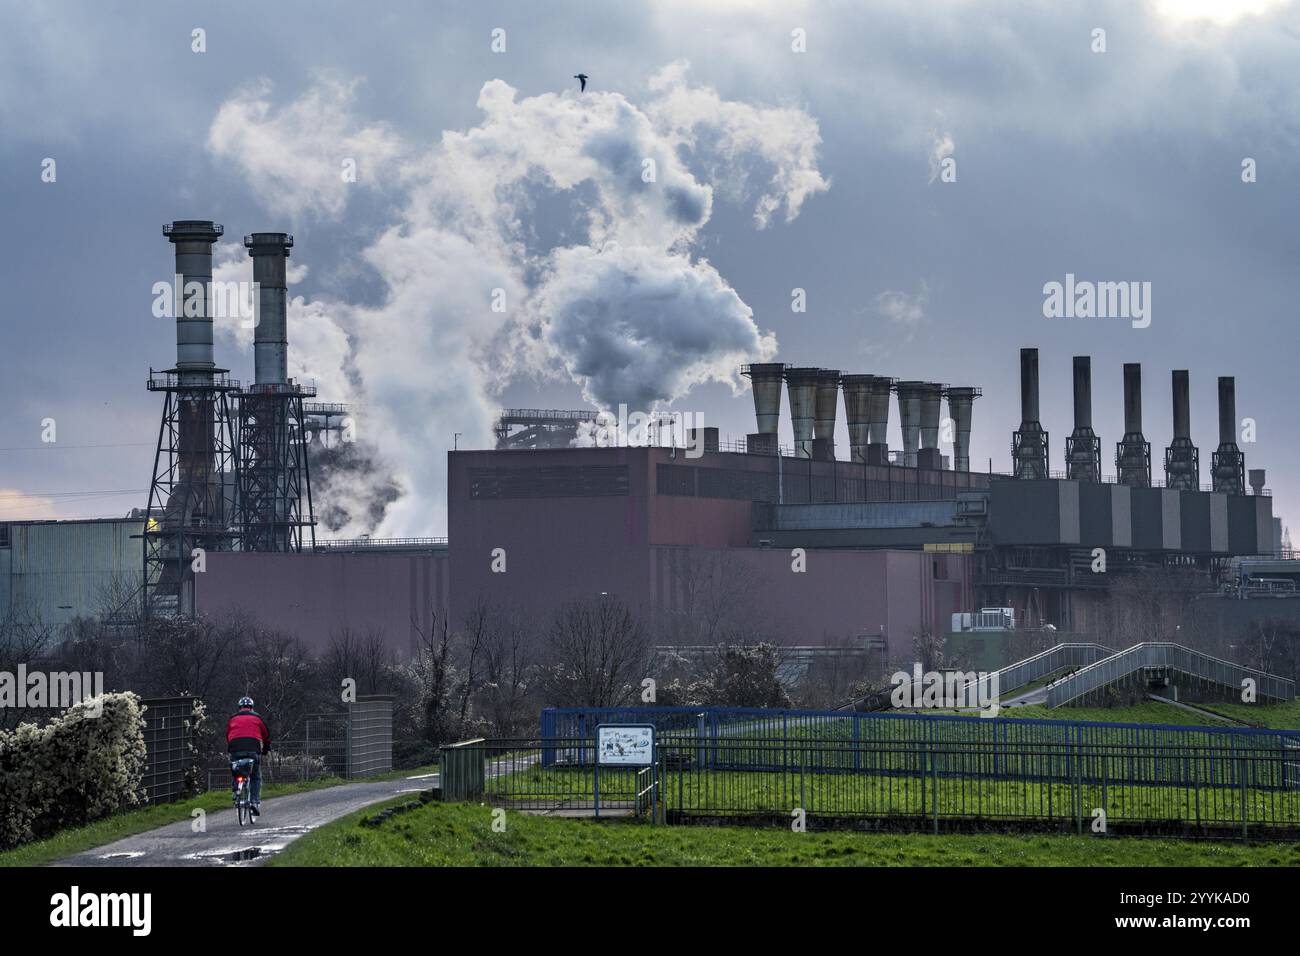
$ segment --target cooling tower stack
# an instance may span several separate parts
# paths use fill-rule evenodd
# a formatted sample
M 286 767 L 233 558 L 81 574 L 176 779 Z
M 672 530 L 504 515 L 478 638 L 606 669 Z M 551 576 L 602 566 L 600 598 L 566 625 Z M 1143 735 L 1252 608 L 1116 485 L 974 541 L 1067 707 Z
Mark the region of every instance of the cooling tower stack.
M 1075 480 L 1097 482 L 1101 480 L 1100 450 L 1100 440 L 1092 429 L 1091 400 L 1091 379 L 1090 356 L 1074 356 L 1073 361 L 1073 395 L 1074 429 L 1066 441 L 1066 461 L 1068 477 Z
M 1151 487 L 1150 457 L 1150 444 L 1145 440 L 1142 431 L 1141 365 L 1137 363 L 1126 363 L 1123 368 L 1125 434 L 1117 446 L 1116 459 L 1118 482 L 1133 487 Z
M 1235 378 L 1221 376 L 1218 380 L 1219 444 L 1212 456 L 1212 479 L 1214 491 L 1235 494 L 1245 494 L 1244 467 L 1244 457 L 1236 441 L 1236 429 Z
M 950 417 L 953 423 L 953 467 L 955 471 L 964 472 L 969 471 L 969 457 L 971 425 L 974 400 L 982 394 L 980 388 L 966 387 L 950 387 L 946 391 Z
M 907 467 L 916 467 L 918 450 L 920 445 L 921 407 L 922 390 L 927 387 L 927 383 L 916 381 L 903 381 L 897 383 L 895 388 L 898 399 L 903 445 L 904 459 L 903 464 Z
M 868 448 L 870 441 L 870 406 L 873 386 L 876 376 L 870 375 L 853 374 L 841 376 L 841 383 L 844 399 L 851 454 L 851 461 L 859 463 L 866 463 L 868 459 Z
M 870 388 L 868 407 L 869 437 L 867 460 L 869 464 L 889 465 L 888 432 L 890 401 L 895 383 L 893 379 L 883 376 L 874 376 Z
M 795 457 L 800 458 L 811 458 L 815 434 L 816 402 L 822 369 L 809 367 L 789 368 L 784 371 L 795 446 Z
M 1199 451 L 1191 440 L 1190 423 L 1190 399 L 1189 372 L 1185 370 L 1173 370 L 1172 375 L 1173 422 L 1173 440 L 1166 450 L 1165 463 L 1166 487 L 1183 490 L 1199 491 Z
M 1013 434 L 1013 473 L 1016 478 L 1029 479 L 1048 478 L 1048 433 L 1043 430 L 1039 418 L 1039 379 L 1038 350 L 1034 348 L 1022 348 L 1020 355 L 1022 420 L 1019 429 Z
M 751 380 L 756 416 L 757 432 L 747 436 L 747 452 L 754 454 L 777 455 L 779 450 L 778 432 L 779 428 L 781 393 L 786 367 L 785 363 L 755 363 L 742 368 L 741 372 Z
M 929 470 L 942 470 L 942 456 L 939 447 L 939 434 L 942 398 L 945 386 L 932 383 L 923 383 L 918 390 L 920 447 L 917 454 L 917 466 Z
M 817 378 L 814 415 L 814 434 L 813 457 L 819 460 L 834 460 L 834 436 L 839 399 L 840 377 L 839 370 L 821 370 Z

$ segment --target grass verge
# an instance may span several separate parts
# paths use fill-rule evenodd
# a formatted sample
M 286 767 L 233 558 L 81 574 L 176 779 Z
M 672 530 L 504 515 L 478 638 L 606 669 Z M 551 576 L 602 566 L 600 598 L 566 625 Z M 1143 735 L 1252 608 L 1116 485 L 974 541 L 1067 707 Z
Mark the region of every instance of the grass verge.
M 507 810 L 505 832 L 493 832 L 491 808 L 484 805 L 431 803 L 393 816 L 378 826 L 360 826 L 360 821 L 387 806 L 407 802 L 399 799 L 357 812 L 302 836 L 266 864 L 276 866 L 971 866 L 1300 866 L 1300 844 L 1240 844 L 1061 836 L 952 835 L 829 833 L 794 833 L 789 830 L 691 826 L 654 827 L 629 820 L 596 821 L 532 816 Z

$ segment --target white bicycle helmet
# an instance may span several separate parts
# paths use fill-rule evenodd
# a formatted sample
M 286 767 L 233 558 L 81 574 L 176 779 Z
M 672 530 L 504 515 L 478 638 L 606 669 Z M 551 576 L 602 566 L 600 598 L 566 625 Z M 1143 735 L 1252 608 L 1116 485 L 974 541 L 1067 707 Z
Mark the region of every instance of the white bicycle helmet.
M 241 708 L 247 707 L 251 709 L 254 705 L 254 700 L 250 697 L 246 696 L 239 699 L 238 706 Z

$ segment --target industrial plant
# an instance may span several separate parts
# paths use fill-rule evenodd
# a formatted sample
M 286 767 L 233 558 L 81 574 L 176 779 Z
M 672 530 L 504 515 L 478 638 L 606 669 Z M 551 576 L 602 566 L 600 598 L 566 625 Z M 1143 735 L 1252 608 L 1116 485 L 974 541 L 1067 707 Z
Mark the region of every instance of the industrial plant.
M 877 664 L 907 658 L 919 635 L 936 635 L 990 663 L 1010 657 L 1009 634 L 1035 632 L 1101 640 L 1112 627 L 1111 594 L 1135 574 L 1173 568 L 1194 582 L 1196 621 L 1223 634 L 1262 615 L 1300 620 L 1300 563 L 1285 556 L 1262 469 L 1247 470 L 1236 436 L 1235 379 L 1218 377 L 1218 429 L 1205 484 L 1190 419 L 1191 376 L 1183 368 L 1170 371 L 1173 430 L 1158 478 L 1143 424 L 1143 369 L 1136 363 L 1123 366 L 1124 431 L 1115 444 L 1112 475 L 1094 427 L 1091 359 L 1072 357 L 1073 427 L 1055 454 L 1040 412 L 1040 355 L 1036 348 L 1020 349 L 1020 422 L 1011 432 L 1006 472 L 971 469 L 973 410 L 983 388 L 770 362 L 743 366 L 754 400 L 755 431 L 725 443 L 713 427 L 689 436 L 703 454 L 686 457 L 675 432 L 639 447 L 592 447 L 580 437 L 598 412 L 508 408 L 496 422 L 496 448 L 448 452 L 448 539 L 328 539 L 318 535 L 312 494 L 310 436 L 336 427 L 347 406 L 313 402 L 315 387 L 289 378 L 286 265 L 294 238 L 276 231 L 245 236 L 257 291 L 253 382 L 242 386 L 217 364 L 213 343 L 212 250 L 224 227 L 208 220 L 181 220 L 163 227 L 187 295 L 177 314 L 175 366 L 148 374 L 147 387 L 163 399 L 147 507 L 124 519 L 0 523 L 0 614 L 21 605 L 57 624 L 93 614 L 216 615 L 237 611 L 319 648 L 342 626 L 380 634 L 397 653 L 413 654 L 418 636 L 478 601 L 489 600 L 541 616 L 567 600 L 612 594 L 654 625 L 661 642 L 684 649 L 718 637 L 689 624 L 707 603 L 749 634 L 800 649 L 806 658 L 850 653 Z M 890 406 L 897 405 L 903 447 L 889 447 Z M 834 445 L 841 401 L 850 438 L 847 451 Z M 779 444 L 783 403 L 790 417 L 793 449 Z M 1059 368 L 1065 355 L 1042 359 Z

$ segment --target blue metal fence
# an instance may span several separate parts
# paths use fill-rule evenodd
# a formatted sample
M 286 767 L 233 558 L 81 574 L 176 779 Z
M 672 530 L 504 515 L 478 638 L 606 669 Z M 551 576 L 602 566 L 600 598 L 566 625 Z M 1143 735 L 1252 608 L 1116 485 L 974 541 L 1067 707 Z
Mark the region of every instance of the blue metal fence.
M 601 723 L 649 723 L 662 735 L 671 735 L 678 749 L 691 747 L 691 764 L 699 770 L 770 771 L 785 767 L 793 752 L 809 772 L 906 775 L 915 773 L 926 753 L 961 753 L 960 762 L 940 756 L 935 772 L 971 778 L 1130 783 L 1148 785 L 1181 785 L 1194 778 L 1201 786 L 1291 790 L 1300 789 L 1300 731 L 888 713 L 863 713 L 745 708 L 630 707 L 626 708 L 548 708 L 541 713 L 541 766 L 581 766 L 595 757 L 587 743 Z M 573 739 L 571 748 L 558 743 Z

